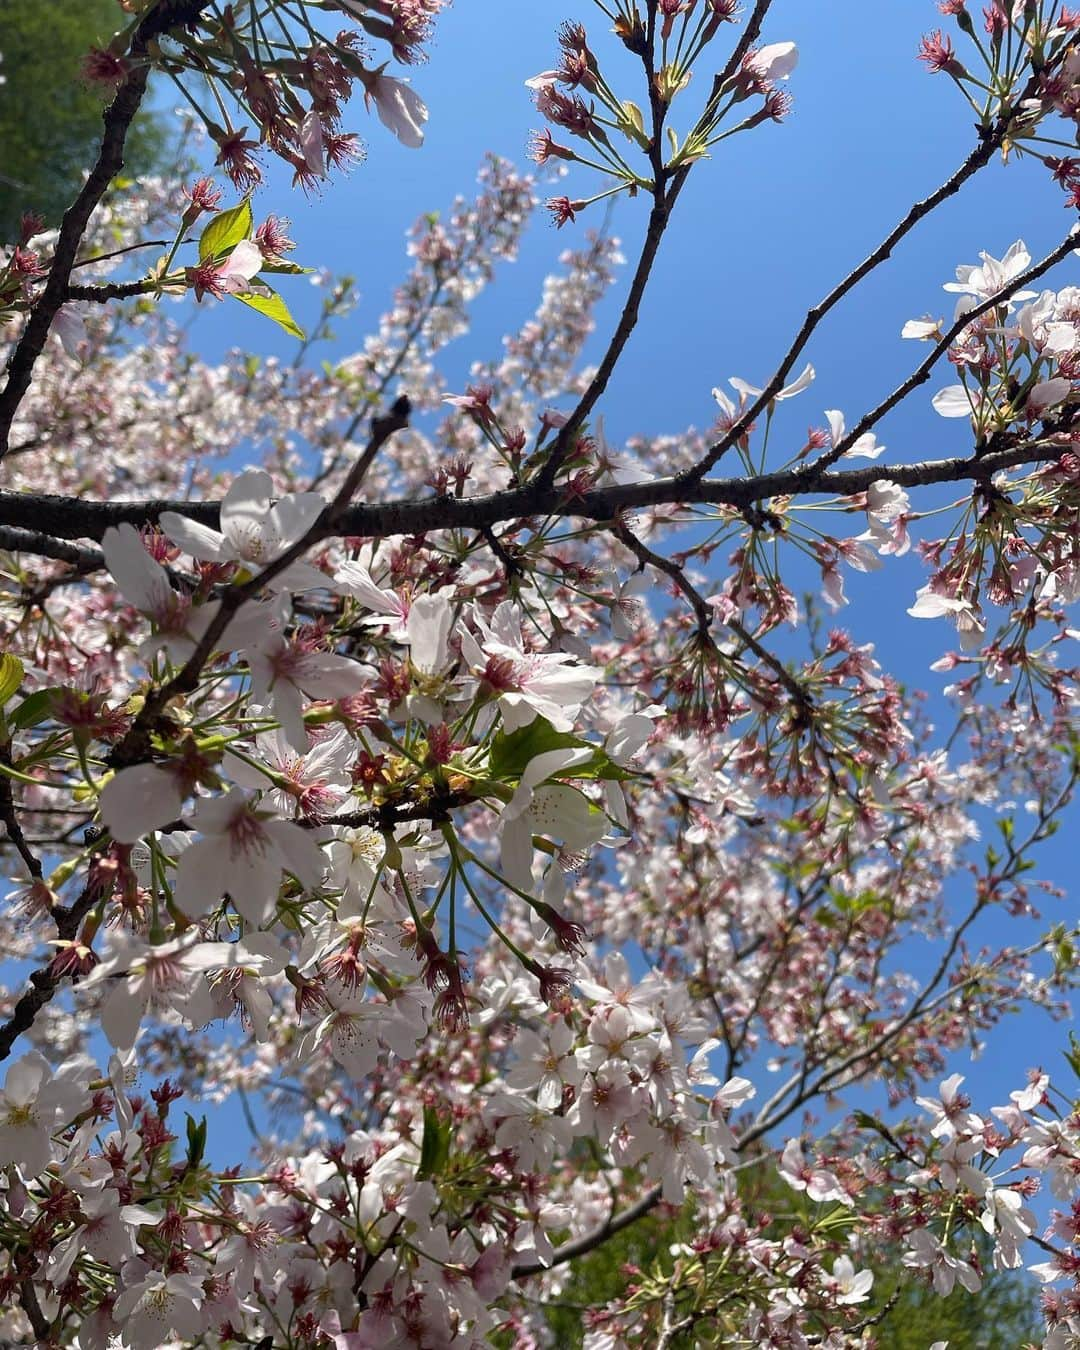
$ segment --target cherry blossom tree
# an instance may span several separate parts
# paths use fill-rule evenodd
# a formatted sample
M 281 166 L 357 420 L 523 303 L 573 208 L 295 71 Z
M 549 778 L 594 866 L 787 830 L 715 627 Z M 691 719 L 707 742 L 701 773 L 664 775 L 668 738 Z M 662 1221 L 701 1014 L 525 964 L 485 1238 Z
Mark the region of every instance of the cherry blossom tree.
M 957 267 L 952 318 L 911 316 L 912 372 L 872 408 L 812 409 L 809 436 L 790 421 L 815 398 L 808 351 L 820 325 L 931 212 L 997 158 L 1039 160 L 1072 209 L 1080 204 L 1080 100 L 1080 14 L 1051 0 L 947 1 L 918 55 L 977 121 L 969 155 L 808 312 L 772 373 L 719 386 L 708 432 L 608 443 L 603 402 L 689 175 L 706 173 L 721 141 L 786 119 L 798 60 L 773 0 L 599 0 L 558 30 L 555 64 L 527 80 L 540 119 L 531 158 L 562 189 L 545 206 L 570 242 L 533 315 L 462 388 L 447 385 L 439 360 L 539 206 L 540 178 L 489 157 L 474 198 L 420 219 L 409 240 L 411 269 L 375 333 L 344 360 L 307 360 L 354 297 L 327 275 L 318 325 L 303 333 L 285 298 L 301 267 L 283 219 L 261 215 L 257 187 L 272 156 L 308 191 L 363 155 L 356 124 L 422 153 L 426 109 L 413 77 L 443 0 L 127 0 L 116 39 L 84 66 L 104 94 L 103 136 L 82 188 L 59 222 L 26 217 L 0 268 L 6 363 L 0 394 L 0 802 L 7 895 L 0 1002 L 0 1334 L 8 1344 L 296 1348 L 544 1346 L 576 1265 L 646 1221 L 668 1235 L 608 1299 L 580 1311 L 587 1350 L 691 1345 L 873 1347 L 894 1306 L 875 1271 L 941 1298 L 1023 1268 L 1043 1283 L 1044 1350 L 1080 1345 L 1080 1050 L 1069 1044 L 998 1102 L 973 1101 L 948 1059 L 1027 1007 L 1063 1014 L 1076 981 L 1078 928 L 1029 876 L 1080 777 L 1071 605 L 1080 593 L 1080 289 L 1041 284 L 1075 249 L 1073 212 L 1059 245 L 1035 261 L 1022 242 Z M 875 657 L 873 635 L 821 623 L 844 605 L 844 572 L 881 569 L 912 549 L 927 571 L 908 613 L 938 622 L 951 722 L 938 726 Z M 112 191 L 151 71 L 177 87 L 202 159 L 188 170 Z M 204 359 L 188 348 L 175 304 L 212 306 L 225 331 L 238 303 L 276 323 L 298 343 L 298 360 Z M 935 379 L 932 407 L 970 429 L 967 453 L 928 461 L 877 440 L 884 418 Z M 648 221 L 628 282 L 595 204 L 619 194 Z M 598 304 L 616 287 L 621 313 L 594 366 L 583 362 Z M 252 1145 L 220 1126 L 224 1101 L 242 1110 Z M 1052 1196 L 1049 1230 L 1031 1208 L 1040 1185 Z M 823 599 L 797 600 L 811 575 Z

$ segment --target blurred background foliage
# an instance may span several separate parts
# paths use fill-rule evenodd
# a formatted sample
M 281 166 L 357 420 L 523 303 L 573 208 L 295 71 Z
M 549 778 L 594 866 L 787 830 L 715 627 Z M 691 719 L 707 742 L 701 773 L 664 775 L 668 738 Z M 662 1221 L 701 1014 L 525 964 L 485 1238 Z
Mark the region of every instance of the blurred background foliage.
M 107 96 L 87 84 L 81 76 L 81 62 L 92 45 L 104 45 L 127 18 L 115 0 L 0 0 L 0 124 L 0 244 L 16 241 L 23 212 L 33 211 L 44 217 L 46 227 L 56 228 L 92 163 L 101 135 L 101 119 Z M 151 111 L 141 113 L 132 128 L 125 157 L 125 177 L 134 177 L 153 170 L 170 149 L 164 123 Z

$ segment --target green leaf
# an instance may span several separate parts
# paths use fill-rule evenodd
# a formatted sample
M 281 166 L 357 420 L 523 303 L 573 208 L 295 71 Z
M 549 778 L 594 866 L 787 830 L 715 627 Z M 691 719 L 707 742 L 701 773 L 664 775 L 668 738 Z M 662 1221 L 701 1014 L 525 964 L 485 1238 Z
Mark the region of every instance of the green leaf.
M 213 217 L 200 237 L 198 248 L 200 262 L 220 256 L 230 251 L 239 242 L 252 236 L 253 219 L 250 200 L 245 198 L 238 206 L 221 212 Z
M 1075 1032 L 1070 1031 L 1069 1037 L 1070 1041 L 1070 1049 L 1065 1052 L 1065 1057 L 1070 1067 L 1078 1078 L 1080 1078 L 1080 1045 Z
M 273 261 L 264 261 L 261 272 L 266 272 L 293 275 L 304 275 L 313 273 L 315 269 L 307 267 L 285 260 L 278 259 Z
M 857 1221 L 848 1207 L 839 1204 L 815 1221 L 814 1226 L 817 1231 L 828 1231 L 834 1229 L 842 1229 L 853 1225 Z
M 424 1108 L 424 1127 L 421 1148 L 421 1156 L 417 1174 L 418 1180 L 440 1175 L 445 1169 L 449 1159 L 451 1136 L 451 1120 L 442 1120 L 434 1107 L 428 1106 Z
M 0 708 L 17 692 L 24 675 L 24 668 L 21 661 L 17 657 L 5 653 L 0 658 Z
M 204 1155 L 207 1136 L 207 1120 L 205 1116 L 197 1123 L 191 1113 L 186 1113 L 187 1127 L 186 1131 L 188 1147 L 187 1165 L 190 1170 L 198 1167 Z
M 233 294 L 233 298 L 262 314 L 276 323 L 286 332 L 300 340 L 305 339 L 305 333 L 296 323 L 282 298 L 275 292 L 271 291 L 270 295 L 264 295 L 257 292 L 242 292 Z
M 520 778 L 529 762 L 538 755 L 562 748 L 593 748 L 589 743 L 570 733 L 558 732 L 545 718 L 537 716 L 531 722 L 511 733 L 499 731 L 493 739 L 489 762 L 490 777 L 501 780 L 515 780 Z
M 541 754 L 558 749 L 583 749 L 591 752 L 589 758 L 567 770 L 567 776 L 578 779 L 594 779 L 624 781 L 638 777 L 634 773 L 613 763 L 601 748 L 570 733 L 559 732 L 544 718 L 537 716 L 528 725 L 510 733 L 499 731 L 493 739 L 489 763 L 490 777 L 500 781 L 519 780 L 531 760 Z
M 50 687 L 31 694 L 12 712 L 8 719 L 10 725 L 16 729 L 25 729 L 35 726 L 48 719 L 52 712 L 55 693 L 59 693 L 58 689 Z
M 536 717 L 526 726 L 518 726 L 517 732 L 497 732 L 491 744 L 489 767 L 491 778 L 504 779 L 520 779 L 529 761 L 550 751 L 561 751 L 565 749 L 591 749 L 589 742 L 569 732 L 557 732 L 545 717 Z

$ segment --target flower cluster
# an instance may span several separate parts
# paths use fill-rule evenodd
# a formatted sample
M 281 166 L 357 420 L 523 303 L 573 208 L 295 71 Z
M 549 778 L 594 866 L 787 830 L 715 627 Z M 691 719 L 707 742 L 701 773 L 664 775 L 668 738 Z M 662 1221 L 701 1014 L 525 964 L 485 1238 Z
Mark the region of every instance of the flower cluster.
M 618 240 L 596 233 L 562 255 L 533 315 L 450 384 L 440 361 L 536 207 L 533 180 L 491 157 L 474 199 L 421 219 L 409 237 L 410 271 L 373 333 L 350 356 L 303 362 L 354 302 L 349 282 L 330 283 L 298 361 L 199 358 L 161 307 L 111 303 L 166 295 L 249 307 L 300 334 L 272 280 L 298 273 L 286 220 L 223 201 L 210 178 L 173 175 L 98 213 L 76 241 L 29 219 L 0 271 L 0 302 L 11 315 L 4 494 L 0 494 L 0 815 L 10 920 L 0 931 L 0 1338 L 79 1347 L 241 1344 L 299 1350 L 551 1345 L 555 1305 L 575 1297 L 574 1268 L 643 1233 L 614 1288 L 581 1318 L 587 1350 L 643 1350 L 687 1339 L 781 1350 L 862 1343 L 891 1311 L 881 1269 L 942 1297 L 1025 1267 L 1045 1283 L 1046 1350 L 1080 1336 L 1077 1094 L 1037 1066 L 1006 1105 L 976 1111 L 951 1063 L 1022 1006 L 1062 1017 L 1077 984 L 1080 926 L 1029 873 L 1080 781 L 1068 607 L 1078 596 L 1075 396 L 1080 372 L 1080 295 L 1033 285 L 1076 241 L 1035 264 L 1022 244 L 957 270 L 955 316 L 907 323 L 929 355 L 875 410 L 826 408 L 805 434 L 788 430 L 817 378 L 804 350 L 817 322 L 908 230 L 906 223 L 811 315 L 769 380 L 718 385 L 712 427 L 612 443 L 599 406 L 686 174 L 727 136 L 786 114 L 794 44 L 758 41 L 766 4 L 740 29 L 730 0 L 609 0 L 620 74 L 579 22 L 560 29 L 558 65 L 529 82 L 547 122 L 534 158 L 589 165 L 652 206 L 623 314 L 595 366 L 582 364 L 622 260 Z M 152 4 L 86 74 L 120 91 L 153 64 L 229 122 L 207 121 L 219 164 L 246 191 L 269 149 L 308 186 L 349 151 L 339 119 L 354 84 L 406 146 L 420 144 L 425 113 L 410 86 L 369 62 L 355 28 L 405 64 L 417 60 L 440 0 L 269 0 L 221 9 L 184 0 L 186 21 L 163 28 Z M 1075 18 L 1060 5 L 989 6 L 985 39 L 954 0 L 942 7 L 985 55 L 989 80 L 975 83 L 944 36 L 926 40 L 923 60 L 987 97 L 968 174 L 1009 144 L 1027 151 L 1042 116 L 1070 112 Z M 849 579 L 912 552 L 932 569 L 910 614 L 953 619 L 961 641 L 935 668 L 956 673 L 938 730 L 862 635 L 823 625 L 807 581 L 839 612 Z M 947 359 L 957 374 L 931 405 L 972 443 L 939 464 L 885 462 L 883 418 Z M 706 52 L 731 32 L 732 45 L 686 135 L 669 124 Z M 117 282 L 108 270 L 170 224 L 173 242 L 144 278 Z M 49 284 L 62 258 L 87 264 L 50 312 Z M 630 57 L 646 78 L 641 108 L 615 91 Z M 919 491 L 960 482 L 960 501 L 923 507 Z M 1044 1232 L 1034 1210 L 1041 1178 L 1058 1206 Z M 238 1148 L 222 1112 L 237 1109 L 251 1138 Z M 588 203 L 555 199 L 560 222 Z

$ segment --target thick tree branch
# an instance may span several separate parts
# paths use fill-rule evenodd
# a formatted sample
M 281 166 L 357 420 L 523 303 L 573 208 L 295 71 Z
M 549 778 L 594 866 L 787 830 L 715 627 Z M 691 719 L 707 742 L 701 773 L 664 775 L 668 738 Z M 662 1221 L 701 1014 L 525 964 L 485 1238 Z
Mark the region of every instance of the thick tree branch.
M 0 549 L 54 559 L 72 564 L 78 573 L 88 573 L 101 569 L 105 564 L 103 555 L 100 550 L 80 547 L 62 539 L 58 539 L 41 531 L 4 525 L 0 527 Z
M 545 490 L 535 483 L 487 495 L 459 498 L 444 496 L 351 505 L 340 512 L 335 526 L 321 529 L 320 538 L 355 535 L 372 538 L 422 534 L 436 529 L 482 529 L 540 514 L 600 521 L 613 521 L 621 512 L 674 503 L 720 505 L 740 510 L 776 496 L 852 496 L 866 491 L 874 481 L 886 479 L 904 488 L 963 482 L 986 483 L 997 472 L 1056 461 L 1067 447 L 1053 433 L 1022 440 L 1010 432 L 1008 442 L 990 453 L 903 464 L 877 464 L 828 471 L 804 467 L 753 476 L 688 482 L 677 476 L 616 485 L 570 496 L 557 487 Z M 106 529 L 124 522 L 139 526 L 155 523 L 163 512 L 172 511 L 216 528 L 219 521 L 219 502 L 166 499 L 97 502 L 45 494 L 0 492 L 0 525 L 34 523 L 34 527 L 60 539 L 102 539 Z

